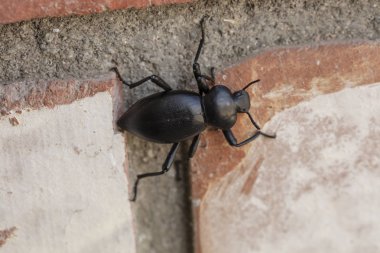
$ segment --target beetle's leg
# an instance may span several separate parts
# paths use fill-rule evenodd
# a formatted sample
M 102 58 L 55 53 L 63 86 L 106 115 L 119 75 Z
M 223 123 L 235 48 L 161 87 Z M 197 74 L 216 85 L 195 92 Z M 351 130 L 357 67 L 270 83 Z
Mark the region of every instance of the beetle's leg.
M 194 137 L 193 138 L 192 142 L 189 148 L 188 154 L 188 158 L 192 158 L 194 155 L 197 149 L 200 140 L 200 136 L 199 134 Z M 175 161 L 175 177 L 178 182 L 179 180 L 180 182 L 181 178 L 179 170 L 179 167 L 182 166 L 182 167 L 184 166 L 184 162 L 182 161 Z
M 214 86 L 215 84 L 215 69 L 216 68 L 212 67 L 211 68 L 210 74 L 212 75 L 208 76 L 203 74 L 201 74 L 198 76 L 208 81 L 209 82 L 211 82 L 211 85 Z M 208 84 L 210 83 L 206 83 L 207 87 L 208 90 L 209 88 L 208 89 L 209 85 Z
M 250 142 L 254 140 L 260 135 L 262 135 L 269 138 L 274 138 L 277 136 L 273 135 L 270 135 L 263 133 L 259 130 L 254 133 L 253 136 L 250 137 L 243 141 L 239 143 L 238 143 L 236 138 L 233 133 L 231 129 L 227 129 L 229 130 L 223 130 L 223 133 L 228 143 L 232 146 L 239 147 L 249 143 Z
M 173 89 L 161 78 L 159 76 L 153 75 L 147 77 L 142 79 L 141 80 L 134 83 L 129 83 L 124 79 L 122 77 L 117 67 L 113 67 L 112 69 L 111 67 L 111 71 L 114 71 L 119 79 L 127 86 L 132 89 L 148 81 L 150 81 L 166 91 L 169 91 Z
M 200 139 L 200 135 L 196 135 L 193 139 L 189 149 L 188 156 L 190 158 L 192 158 L 194 155 L 197 149 Z
M 202 78 L 208 80 L 206 81 L 212 82 L 212 85 L 216 84 L 215 83 L 215 81 L 212 77 L 205 75 L 204 76 L 203 74 L 199 76 L 202 77 Z
M 206 17 L 203 17 L 200 22 L 201 30 L 201 38 L 196 54 L 193 64 L 193 71 L 195 78 L 197 82 L 198 88 L 200 95 L 204 94 L 202 93 L 207 93 L 209 90 L 208 86 L 204 79 L 205 79 L 201 72 L 199 63 L 198 62 L 199 57 L 203 47 L 205 39 L 204 26 L 204 22 Z
M 201 77 L 205 79 L 210 82 L 212 82 L 210 83 L 214 86 L 216 81 L 215 80 L 215 67 L 211 67 L 210 72 L 210 76 L 204 75 L 202 73 Z
M 236 138 L 233 133 L 231 129 L 227 130 L 223 130 L 223 135 L 224 133 L 225 138 L 229 144 L 229 145 L 237 147 L 239 147 L 248 143 L 252 141 L 257 138 L 260 134 L 260 131 L 255 132 L 255 134 L 249 138 L 239 143 L 238 143 Z
M 256 128 L 258 130 L 262 130 L 261 129 L 257 123 L 255 122 L 253 118 L 249 112 L 246 112 L 246 115 L 247 113 L 249 117 L 251 122 Z M 261 135 L 271 138 L 275 138 L 276 136 L 275 134 L 273 135 L 265 133 L 261 131 L 260 131 Z
M 208 93 L 209 89 L 208 85 L 205 80 L 205 76 L 201 74 L 200 67 L 198 63 L 194 63 L 193 66 L 193 70 L 195 78 L 197 82 L 198 88 L 200 95 L 201 95 L 204 93 Z
M 180 171 L 180 168 L 178 168 L 183 166 L 183 162 L 179 160 L 178 160 L 174 162 L 175 174 L 175 180 L 177 181 L 181 181 L 182 179 Z
M 137 196 L 137 189 L 139 181 L 143 178 L 147 177 L 158 176 L 163 174 L 167 172 L 170 168 L 173 163 L 175 155 L 179 147 L 179 143 L 174 143 L 171 148 L 169 152 L 165 161 L 162 166 L 162 170 L 159 172 L 153 172 L 141 174 L 137 175 L 137 178 L 134 184 L 133 191 L 133 195 L 131 199 L 129 200 L 134 201 L 135 201 Z
M 257 123 L 255 122 L 253 118 L 249 112 L 247 112 L 248 115 L 252 124 L 254 125 L 257 130 L 260 130 L 261 129 Z
M 198 60 L 204 44 L 205 38 L 204 26 L 204 22 L 207 16 L 205 16 L 201 19 L 200 23 L 201 31 L 201 38 L 196 54 L 194 61 L 194 64 L 198 63 Z
M 252 136 L 245 140 L 239 143 L 237 143 L 237 141 L 231 129 L 225 130 L 223 130 L 223 133 L 226 139 L 230 145 L 234 146 L 239 147 L 248 143 L 252 141 L 258 137 L 260 135 L 262 135 L 269 138 L 276 138 L 276 136 L 274 133 L 273 135 L 262 132 L 259 126 L 254 120 L 250 113 L 248 112 L 245 113 L 249 116 L 251 122 L 255 127 L 258 131 Z
M 214 81 L 210 76 L 204 75 L 203 74 L 199 76 L 207 80 L 208 81 L 214 82 L 212 81 Z
M 215 83 L 216 78 L 215 71 L 215 67 L 211 67 L 210 71 L 211 77 L 212 78 L 214 85 Z

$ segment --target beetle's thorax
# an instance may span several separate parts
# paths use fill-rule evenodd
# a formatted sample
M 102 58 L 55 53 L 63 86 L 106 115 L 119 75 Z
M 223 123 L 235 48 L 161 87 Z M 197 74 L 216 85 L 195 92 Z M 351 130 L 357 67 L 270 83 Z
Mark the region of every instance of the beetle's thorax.
M 206 94 L 204 96 L 202 100 L 205 115 L 205 119 L 207 124 L 221 129 L 228 129 L 232 127 L 236 123 L 237 117 L 237 107 L 232 93 L 229 88 L 223 85 L 216 85 Z

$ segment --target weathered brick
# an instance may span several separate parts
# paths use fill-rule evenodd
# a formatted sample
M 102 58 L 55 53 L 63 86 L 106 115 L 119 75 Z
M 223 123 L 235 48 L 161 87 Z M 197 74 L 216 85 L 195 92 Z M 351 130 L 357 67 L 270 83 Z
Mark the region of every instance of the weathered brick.
M 74 101 L 85 97 L 92 96 L 99 92 L 103 92 L 109 90 L 115 86 L 115 81 L 112 77 L 112 74 L 108 74 L 92 79 L 88 79 L 80 80 L 76 79 L 56 80 L 28 80 L 5 84 L 0 89 L 0 109 L 4 112 L 12 110 L 20 110 L 24 108 L 34 109 L 38 109 L 43 107 L 47 107 L 51 108 L 57 105 L 68 104 Z
M 111 10 L 131 8 L 139 8 L 148 7 L 154 5 L 181 3 L 189 2 L 192 0 L 93 0 L 89 1 L 81 0 L 76 0 L 72 1 L 66 0 L 53 1 L 47 0 L 22 0 L 18 1 L 8 0 L 3 0 L 0 6 L 0 24 L 10 23 L 29 19 L 47 17 L 53 17 L 73 15 L 83 15 Z
M 380 72 L 376 70 L 380 64 L 380 45 L 375 43 L 359 43 L 357 44 L 337 44 L 298 48 L 291 48 L 277 49 L 264 52 L 227 69 L 218 76 L 219 82 L 224 83 L 234 90 L 240 89 L 249 82 L 258 78 L 262 81 L 249 90 L 251 94 L 251 113 L 257 122 L 262 126 L 276 115 L 282 112 L 287 108 L 291 108 L 304 101 L 308 101 L 314 97 L 336 92 L 348 88 L 380 82 Z M 233 213 L 239 213 L 243 222 L 239 225 L 252 223 L 258 226 L 260 222 L 252 210 L 246 213 L 239 212 L 243 206 L 235 205 L 230 205 L 221 211 L 225 217 L 219 216 L 220 225 L 214 224 L 215 218 L 209 224 L 206 218 L 210 218 L 211 212 L 215 212 L 216 203 L 237 202 L 242 205 L 238 200 L 247 195 L 255 197 L 256 186 L 258 178 L 262 180 L 262 163 L 269 163 L 266 157 L 272 157 L 270 147 L 275 146 L 278 140 L 266 139 L 261 137 L 251 144 L 240 148 L 233 148 L 228 145 L 220 131 L 209 130 L 202 136 L 198 151 L 192 162 L 192 195 L 194 206 L 197 252 L 226 252 L 222 248 L 238 252 L 248 252 L 224 246 L 242 242 L 229 242 L 225 238 L 212 235 L 217 232 L 210 228 L 214 225 L 220 233 L 231 234 L 226 230 L 231 229 L 234 225 L 224 221 L 228 217 L 233 217 Z M 248 118 L 241 116 L 234 130 L 239 140 L 246 138 L 255 131 L 250 123 Z M 249 168 L 250 174 L 241 185 L 238 176 L 247 175 L 241 168 L 245 166 Z M 268 191 L 276 189 L 276 185 L 281 183 L 275 180 L 266 183 Z M 273 210 L 269 208 L 266 215 L 271 216 L 275 212 L 281 212 L 281 208 Z M 228 184 L 235 185 L 239 183 L 240 191 L 231 190 Z M 279 174 L 287 173 L 280 170 L 286 165 L 277 164 Z M 271 124 L 272 128 L 265 128 L 266 132 L 276 131 L 276 127 Z M 214 238 L 218 238 L 220 247 L 215 247 Z M 305 157 L 299 157 L 300 161 L 304 159 L 314 159 Z M 260 241 L 253 246 L 261 247 Z M 278 155 L 286 156 L 288 152 L 284 152 Z M 316 137 L 311 129 L 311 136 Z M 327 175 L 326 180 L 333 180 Z M 241 228 L 243 232 L 252 233 Z M 316 146 L 316 150 L 324 148 Z M 275 197 L 268 201 L 276 201 Z M 323 172 L 320 176 L 326 176 Z M 264 151 L 259 151 L 262 147 Z

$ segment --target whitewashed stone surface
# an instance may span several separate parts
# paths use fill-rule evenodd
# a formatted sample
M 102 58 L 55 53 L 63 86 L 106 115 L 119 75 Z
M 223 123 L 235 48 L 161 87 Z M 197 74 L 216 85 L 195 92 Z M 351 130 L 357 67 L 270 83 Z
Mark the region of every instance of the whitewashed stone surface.
M 125 151 L 123 136 L 114 131 L 113 126 L 112 98 L 108 91 L 65 105 L 60 105 L 52 109 L 43 109 L 32 111 L 24 111 L 20 114 L 14 113 L 0 118 L 0 231 L 15 228 L 0 248 L 0 252 L 13 253 L 92 252 L 121 252 L 134 253 L 135 247 L 127 180 L 124 170 Z M 17 118 L 17 125 L 13 118 Z
M 265 130 L 277 129 L 277 140 L 259 138 L 237 169 L 224 176 L 222 180 L 210 186 L 200 205 L 200 236 L 202 253 L 223 252 L 245 253 L 252 252 L 275 253 L 318 252 L 329 253 L 380 252 L 380 98 L 380 83 L 346 89 L 339 92 L 320 96 L 279 113 L 267 123 Z

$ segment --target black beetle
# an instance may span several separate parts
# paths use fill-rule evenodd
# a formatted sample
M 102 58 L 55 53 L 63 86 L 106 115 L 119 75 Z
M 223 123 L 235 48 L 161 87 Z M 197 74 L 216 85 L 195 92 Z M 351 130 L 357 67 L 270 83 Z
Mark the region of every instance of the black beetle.
M 207 126 L 221 129 L 228 143 L 233 146 L 239 147 L 252 141 L 260 135 L 275 139 L 275 136 L 261 132 L 259 127 L 249 112 L 250 106 L 250 99 L 249 95 L 245 90 L 251 85 L 259 81 L 259 80 L 252 81 L 242 89 L 233 93 L 229 88 L 223 85 L 215 85 L 215 75 L 212 67 L 211 77 L 201 73 L 198 61 L 204 42 L 204 17 L 200 22 L 202 36 L 197 50 L 193 65 L 193 71 L 198 87 L 199 93 L 183 90 L 178 90 L 174 91 L 165 81 L 158 76 L 152 75 L 134 83 L 129 83 L 123 79 L 120 73 L 116 67 L 111 69 L 123 83 L 132 89 L 148 81 L 152 82 L 164 90 L 164 92 L 160 92 L 147 97 L 140 100 L 131 106 L 120 118 L 117 123 L 120 129 L 125 130 L 148 141 L 173 144 L 162 167 L 162 171 L 142 174 L 138 175 L 134 185 L 132 201 L 136 199 L 139 180 L 146 177 L 157 176 L 161 175 L 167 172 L 173 163 L 175 155 L 179 147 L 179 143 L 193 137 L 189 152 L 190 159 L 195 154 L 199 141 L 201 132 L 205 130 Z M 248 115 L 253 125 L 257 130 L 252 136 L 241 142 L 237 141 L 231 129 L 237 121 L 237 113 L 244 113 Z M 208 83 L 213 84 L 210 89 Z

